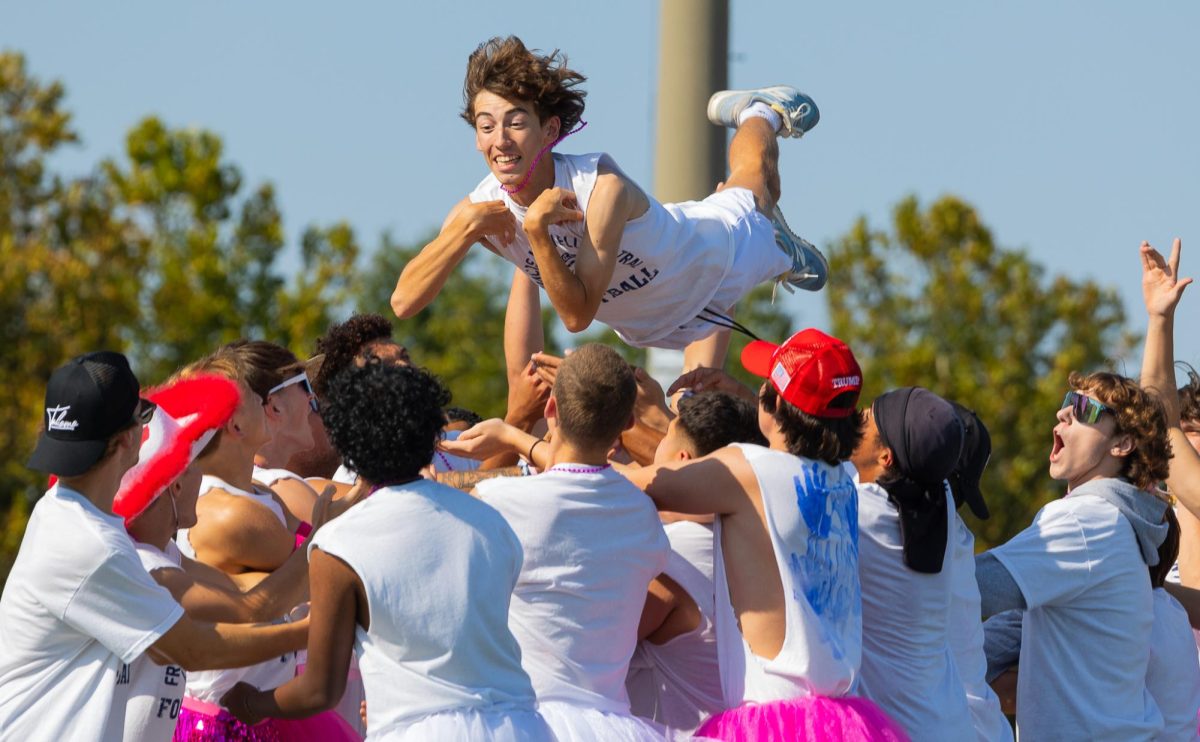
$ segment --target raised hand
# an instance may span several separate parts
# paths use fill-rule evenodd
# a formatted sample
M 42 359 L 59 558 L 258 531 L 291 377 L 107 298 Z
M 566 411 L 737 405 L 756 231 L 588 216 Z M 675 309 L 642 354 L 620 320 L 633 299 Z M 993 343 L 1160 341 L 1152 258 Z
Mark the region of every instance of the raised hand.
M 1181 249 L 1181 240 L 1177 237 L 1173 242 L 1170 259 L 1165 261 L 1163 256 L 1146 241 L 1141 242 L 1140 251 L 1143 274 L 1142 283 L 1144 302 L 1148 314 L 1154 316 L 1168 317 L 1172 315 L 1186 287 L 1194 280 L 1190 278 L 1179 278 L 1178 271 Z
M 667 394 L 672 395 L 681 390 L 688 389 L 697 393 L 707 391 L 718 391 L 741 397 L 756 402 L 757 396 L 754 391 L 744 385 L 720 369 L 704 367 L 700 367 L 682 375 L 667 389 Z
M 530 430 L 543 416 L 544 409 L 551 392 L 552 382 L 548 382 L 539 374 L 535 363 L 531 360 L 517 378 L 512 381 L 508 395 L 508 408 L 505 421 L 524 430 Z
M 360 476 L 356 480 L 346 495 L 340 498 L 335 497 L 337 490 L 334 485 L 329 485 L 325 488 L 314 507 L 313 526 L 314 533 L 323 524 L 337 518 L 367 496 L 371 490 L 372 485 Z M 321 501 L 325 499 L 329 494 L 329 501 L 325 507 L 324 519 L 318 524 L 318 510 L 321 506 Z
M 524 221 L 525 230 L 544 228 L 554 224 L 584 220 L 584 213 L 580 210 L 575 194 L 571 191 L 561 188 L 551 188 L 542 192 L 528 209 Z
M 319 530 L 325 523 L 344 512 L 344 509 L 334 509 L 333 504 L 337 489 L 332 483 L 323 488 L 313 506 L 310 524 L 313 532 Z
M 542 352 L 532 354 L 532 361 L 536 374 L 540 379 L 551 387 L 555 382 L 558 370 L 563 360 L 562 358 Z

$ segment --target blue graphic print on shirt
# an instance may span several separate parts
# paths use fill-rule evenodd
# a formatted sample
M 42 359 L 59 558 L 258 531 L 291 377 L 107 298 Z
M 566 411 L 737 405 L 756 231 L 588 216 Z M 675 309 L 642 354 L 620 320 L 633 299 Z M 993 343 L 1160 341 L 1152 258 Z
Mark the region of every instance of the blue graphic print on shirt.
M 852 481 L 846 477 L 831 485 L 829 481 L 831 469 L 815 462 L 805 462 L 802 477 L 793 477 L 798 508 L 809 531 L 805 554 L 791 553 L 788 561 L 791 574 L 796 589 L 793 599 L 806 602 L 825 629 L 824 633 L 835 657 L 840 659 L 844 652 L 840 638 L 842 631 L 830 631 L 830 627 L 840 627 L 853 616 L 861 616 L 861 597 L 858 570 L 858 534 L 857 493 Z

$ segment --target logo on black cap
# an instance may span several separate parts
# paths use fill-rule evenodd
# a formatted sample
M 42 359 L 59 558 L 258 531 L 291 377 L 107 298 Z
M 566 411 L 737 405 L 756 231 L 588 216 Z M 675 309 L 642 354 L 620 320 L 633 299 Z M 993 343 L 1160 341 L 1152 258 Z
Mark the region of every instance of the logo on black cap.
M 50 431 L 74 431 L 78 426 L 78 420 L 72 420 L 69 421 L 65 419 L 67 413 L 70 409 L 70 405 L 65 405 L 46 409 L 48 423 L 46 428 Z

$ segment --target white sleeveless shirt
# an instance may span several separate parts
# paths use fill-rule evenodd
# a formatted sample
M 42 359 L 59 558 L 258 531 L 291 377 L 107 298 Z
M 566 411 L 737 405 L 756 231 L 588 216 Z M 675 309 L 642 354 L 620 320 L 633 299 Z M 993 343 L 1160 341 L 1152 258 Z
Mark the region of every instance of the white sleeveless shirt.
M 251 492 L 235 487 L 218 477 L 203 474 L 198 497 L 202 497 L 214 489 L 219 489 L 231 495 L 248 499 L 269 509 L 280 521 L 283 526 L 287 528 L 287 521 L 282 507 L 272 495 L 260 492 Z M 182 553 L 192 559 L 196 559 L 196 553 L 189 540 L 189 529 L 182 528 L 177 531 L 175 542 Z
M 270 487 L 280 480 L 292 479 L 307 484 L 304 479 L 297 474 L 286 469 L 280 468 L 264 468 L 254 464 L 253 473 L 253 480 L 266 486 Z
M 714 557 L 717 643 L 726 702 L 733 708 L 747 701 L 764 702 L 816 695 L 839 697 L 849 694 L 857 681 L 862 651 L 862 607 L 858 571 L 858 532 L 856 491 L 852 479 L 839 467 L 750 444 L 734 444 L 742 451 L 755 474 L 760 488 L 764 514 L 782 583 L 785 600 L 786 629 L 783 647 L 773 660 L 755 656 L 741 635 L 730 599 L 722 546 L 721 518 L 717 519 Z
M 318 531 L 311 546 L 342 560 L 352 568 L 363 584 L 370 612 L 369 630 L 355 625 L 355 645 L 367 697 L 368 728 L 372 738 L 398 733 L 426 716 L 470 711 L 497 712 L 533 711 L 536 698 L 529 678 L 521 666 L 520 649 L 508 625 L 509 602 L 522 565 L 522 549 L 516 536 L 498 512 L 467 494 L 430 480 L 421 480 L 382 489 Z
M 626 343 L 639 348 L 650 345 L 680 347 L 687 343 L 659 343 L 691 321 L 709 304 L 729 270 L 736 249 L 728 218 L 717 210 L 692 208 L 697 202 L 662 205 L 647 194 L 648 211 L 625 224 L 614 272 L 595 318 L 613 328 Z M 572 191 L 585 216 L 600 166 L 620 172 L 612 158 L 604 153 L 569 155 L 554 153 L 555 186 Z M 490 239 L 506 258 L 542 287 L 542 279 L 527 236 L 519 227 L 512 242 L 500 245 L 494 237 Z M 584 221 L 552 225 L 548 230 L 562 260 L 572 269 L 587 228 Z M 495 176 L 489 173 L 468 197 L 473 202 L 504 200 L 520 226 L 524 220 L 526 208 L 516 203 L 501 187 Z
M 296 666 L 296 653 L 288 653 L 279 657 L 249 667 L 221 670 L 192 672 L 188 676 L 186 695 L 208 703 L 218 704 L 221 696 L 238 682 L 245 681 L 259 688 L 274 688 L 294 677 Z M 246 498 L 271 510 L 285 528 L 288 524 L 282 508 L 272 495 L 256 492 L 251 492 L 234 487 L 219 477 L 204 475 L 201 480 L 200 497 L 217 488 L 231 495 Z M 195 559 L 195 553 L 188 539 L 188 529 L 178 529 L 176 540 L 179 550 L 190 558 Z M 279 621 L 285 620 L 282 616 Z

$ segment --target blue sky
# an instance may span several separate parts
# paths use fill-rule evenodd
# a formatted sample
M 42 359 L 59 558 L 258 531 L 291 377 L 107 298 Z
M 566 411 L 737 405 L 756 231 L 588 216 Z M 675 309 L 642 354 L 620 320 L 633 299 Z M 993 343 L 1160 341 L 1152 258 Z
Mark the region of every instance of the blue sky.
M 1136 248 L 1143 237 L 1165 249 L 1176 234 L 1184 239 L 1184 274 L 1200 275 L 1200 49 L 1193 37 L 1200 24 L 1200 4 L 1180 2 L 785 3 L 731 0 L 730 83 L 736 87 L 789 82 L 812 94 L 822 110 L 821 123 L 808 137 L 782 145 L 783 207 L 793 227 L 820 245 L 834 239 L 863 213 L 881 227 L 895 202 L 913 192 L 925 202 L 950 192 L 976 205 L 1002 246 L 1023 248 L 1052 271 L 1092 278 L 1119 288 L 1134 330 L 1143 327 Z M 0 26 L 0 47 L 24 51 L 36 76 L 63 80 L 83 143 L 56 161 L 72 174 L 120 151 L 125 131 L 144 115 L 156 113 L 173 126 L 198 126 L 218 132 L 249 182 L 274 181 L 292 237 L 308 224 L 347 219 L 370 247 L 385 229 L 405 241 L 429 231 L 485 173 L 469 129 L 457 118 L 465 58 L 488 36 L 517 33 L 532 47 L 562 49 L 589 79 L 588 128 L 567 142 L 566 151 L 608 150 L 632 177 L 651 187 L 659 4 L 648 0 L 535 4 L 459 1 L 454 3 L 138 2 L 7 3 Z M 1176 355 L 1200 365 L 1200 335 L 1194 329 L 1200 290 L 1194 287 L 1181 308 Z M 822 298 L 806 294 L 786 300 L 799 325 L 825 323 Z

